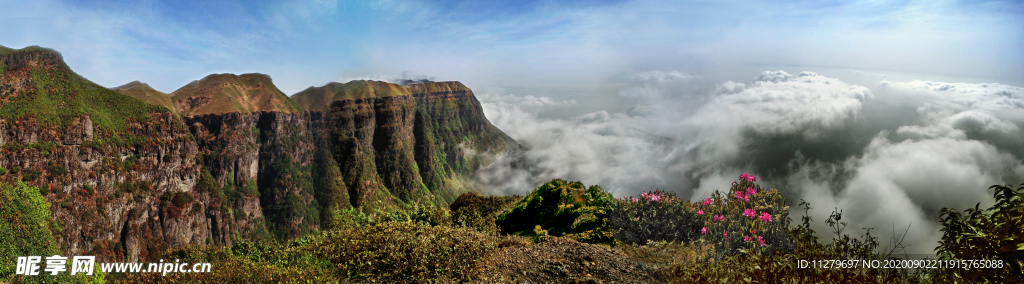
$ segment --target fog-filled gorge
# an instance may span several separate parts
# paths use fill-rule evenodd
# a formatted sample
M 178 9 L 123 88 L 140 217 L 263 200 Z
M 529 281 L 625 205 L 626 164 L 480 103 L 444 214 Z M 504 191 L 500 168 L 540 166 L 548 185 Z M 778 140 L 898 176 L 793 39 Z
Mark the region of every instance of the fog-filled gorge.
M 888 238 L 895 227 L 898 233 L 910 226 L 905 243 L 913 244 L 907 252 L 931 254 L 939 239 L 938 212 L 945 206 L 963 210 L 980 202 L 983 207 L 993 203 L 989 185 L 1024 183 L 1024 131 L 1024 88 L 993 83 L 970 83 L 915 81 L 890 82 L 883 79 L 875 85 L 861 86 L 809 72 L 764 71 L 748 82 L 728 81 L 702 87 L 685 72 L 636 72 L 631 85 L 619 95 L 639 98 L 640 103 L 619 114 L 599 111 L 567 119 L 544 117 L 543 111 L 576 105 L 581 98 L 567 100 L 511 94 L 479 94 L 487 119 L 527 148 L 520 156 L 505 157 L 477 173 L 477 179 L 495 194 L 521 194 L 554 177 L 600 185 L 618 197 L 662 189 L 696 200 L 708 196 L 714 189 L 726 190 L 741 172 L 758 176 L 760 183 L 783 192 L 795 220 L 801 213 L 795 206 L 803 199 L 811 203 L 815 229 L 826 239 L 831 238 L 824 223 L 833 208 L 843 209 L 848 234 L 863 235 L 863 228 L 874 228 L 873 234 Z

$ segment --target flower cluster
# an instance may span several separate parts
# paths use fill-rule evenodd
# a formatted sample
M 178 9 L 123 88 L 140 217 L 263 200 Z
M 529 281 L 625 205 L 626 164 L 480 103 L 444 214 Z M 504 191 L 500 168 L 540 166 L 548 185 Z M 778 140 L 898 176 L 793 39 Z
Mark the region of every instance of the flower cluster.
M 740 179 L 752 182 L 753 182 L 757 181 L 756 176 L 750 175 L 746 173 L 742 173 L 740 176 Z
M 651 201 L 656 202 L 660 201 L 665 197 L 663 193 L 660 191 L 657 191 L 653 192 L 644 192 L 640 194 L 640 198 L 647 199 Z
M 743 214 L 741 215 L 749 217 L 752 219 L 756 217 L 756 211 L 752 209 L 745 209 Z
M 766 212 L 762 212 L 760 216 L 760 219 L 763 221 L 768 222 L 772 222 L 772 215 Z

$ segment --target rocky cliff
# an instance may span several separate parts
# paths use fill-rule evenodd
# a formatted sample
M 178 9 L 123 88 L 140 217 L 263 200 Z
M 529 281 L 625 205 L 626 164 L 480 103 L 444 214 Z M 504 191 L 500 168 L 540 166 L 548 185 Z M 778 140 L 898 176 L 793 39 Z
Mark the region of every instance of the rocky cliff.
M 279 91 L 268 76 L 260 74 L 214 74 L 165 95 L 137 81 L 111 90 L 94 84 L 71 71 L 56 51 L 32 47 L 19 50 L 0 48 L 0 181 L 12 183 L 20 179 L 41 188 L 50 204 L 60 247 L 70 255 L 95 254 L 106 260 L 146 260 L 164 248 L 193 244 L 232 244 L 233 237 L 290 239 L 332 224 L 339 209 L 354 208 L 404 207 L 413 203 L 447 205 L 461 193 L 474 188 L 470 175 L 495 154 L 518 147 L 515 142 L 488 122 L 471 90 L 457 82 L 426 82 L 405 86 L 375 81 L 356 81 L 309 88 L 290 99 Z
M 19 179 L 39 188 L 51 205 L 52 215 L 61 249 L 70 255 L 98 254 L 102 259 L 144 259 L 167 246 L 209 242 L 221 216 L 217 210 L 208 210 L 209 195 L 191 191 L 199 178 L 199 168 L 195 161 L 198 147 L 181 118 L 161 107 L 150 105 L 99 86 L 71 72 L 58 52 L 36 47 L 7 51 L 0 54 L 0 145 L 0 181 L 12 183 Z

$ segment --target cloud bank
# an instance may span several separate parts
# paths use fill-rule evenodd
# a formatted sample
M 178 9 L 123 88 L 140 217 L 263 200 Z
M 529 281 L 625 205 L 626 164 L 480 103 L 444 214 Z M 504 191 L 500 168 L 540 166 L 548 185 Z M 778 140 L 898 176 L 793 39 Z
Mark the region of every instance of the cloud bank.
M 749 82 L 728 81 L 710 86 L 692 86 L 701 83 L 699 77 L 676 71 L 649 71 L 626 76 L 631 83 L 619 95 L 638 98 L 641 102 L 620 113 L 598 111 L 567 119 L 551 119 L 538 115 L 546 110 L 576 103 L 541 97 L 487 94 L 479 96 L 489 120 L 525 146 L 523 153 L 503 158 L 477 173 L 477 180 L 497 194 L 522 194 L 553 178 L 566 178 L 600 185 L 619 197 L 657 189 L 673 191 L 683 197 L 701 198 L 716 189 L 723 190 L 744 171 L 758 176 L 763 185 L 780 190 L 794 208 L 801 198 L 810 202 L 815 209 L 811 213 L 821 237 L 831 239 L 823 222 L 834 207 L 844 209 L 844 221 L 850 222 L 847 232 L 858 235 L 864 232 L 859 228 L 876 228 L 875 235 L 888 236 L 893 228 L 911 227 L 906 240 L 911 253 L 931 253 L 939 238 L 938 212 L 942 207 L 964 208 L 991 203 L 990 185 L 1023 182 L 1024 172 L 1024 88 L 997 84 L 950 83 L 925 81 L 895 82 L 883 81 L 871 88 L 808 72 L 793 75 L 783 71 L 764 71 Z

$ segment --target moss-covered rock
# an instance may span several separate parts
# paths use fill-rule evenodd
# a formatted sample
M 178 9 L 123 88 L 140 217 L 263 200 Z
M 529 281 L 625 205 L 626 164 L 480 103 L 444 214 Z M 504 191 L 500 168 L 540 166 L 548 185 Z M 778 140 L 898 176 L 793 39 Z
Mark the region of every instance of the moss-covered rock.
M 609 225 L 609 214 L 617 207 L 613 196 L 596 185 L 587 188 L 580 182 L 571 182 L 559 179 L 555 179 L 535 189 L 510 209 L 497 217 L 496 222 L 503 234 L 511 234 L 535 237 L 545 231 L 547 235 L 568 237 L 581 242 L 613 245 L 615 241 Z

